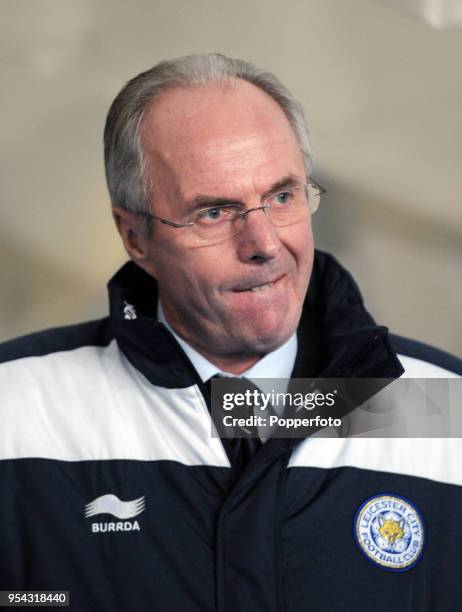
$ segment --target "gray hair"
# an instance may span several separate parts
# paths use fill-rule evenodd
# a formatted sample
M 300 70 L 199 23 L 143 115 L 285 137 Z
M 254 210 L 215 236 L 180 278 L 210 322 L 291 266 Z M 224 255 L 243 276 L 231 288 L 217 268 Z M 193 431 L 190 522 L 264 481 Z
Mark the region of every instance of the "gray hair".
M 175 87 L 188 87 L 203 86 L 212 82 L 225 83 L 237 79 L 245 80 L 264 91 L 278 103 L 291 125 L 303 155 L 306 174 L 310 175 L 312 167 L 312 151 L 309 131 L 306 124 L 302 106 L 285 86 L 271 73 L 259 69 L 253 64 L 219 54 L 212 54 L 191 55 L 161 62 L 130 80 L 123 88 L 112 103 L 107 116 L 104 134 L 104 146 L 106 177 L 112 205 L 121 207 L 134 213 L 150 212 L 149 197 L 149 185 L 146 174 L 146 165 L 141 145 L 140 128 L 144 113 L 147 108 L 159 94 Z M 142 230 L 147 237 L 150 233 L 150 217 L 141 217 Z

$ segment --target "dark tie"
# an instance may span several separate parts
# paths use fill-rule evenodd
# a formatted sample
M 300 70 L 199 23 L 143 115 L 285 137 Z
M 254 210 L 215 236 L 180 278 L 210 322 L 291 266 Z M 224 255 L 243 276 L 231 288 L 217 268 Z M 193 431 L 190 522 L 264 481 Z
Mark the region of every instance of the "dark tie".
M 236 466 L 241 471 L 243 470 L 252 457 L 262 445 L 261 441 L 258 437 L 258 431 L 257 427 L 251 428 L 241 428 L 239 435 L 241 437 L 222 438 L 223 445 L 227 451 L 233 466 Z M 260 393 L 260 389 L 249 380 L 243 377 L 224 377 L 217 375 L 209 379 L 206 383 L 211 393 L 211 383 L 212 379 L 226 378 L 226 380 L 232 383 L 233 392 L 241 392 L 258 390 Z M 239 416 L 244 417 L 253 415 L 253 406 L 244 407 Z

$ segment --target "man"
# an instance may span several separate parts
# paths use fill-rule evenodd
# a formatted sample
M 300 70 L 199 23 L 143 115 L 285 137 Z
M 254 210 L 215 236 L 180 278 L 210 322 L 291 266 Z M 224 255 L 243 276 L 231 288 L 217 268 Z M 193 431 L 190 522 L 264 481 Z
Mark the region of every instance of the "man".
M 431 348 L 391 336 L 371 319 L 352 278 L 331 256 L 314 252 L 310 213 L 318 194 L 312 181 L 309 136 L 299 104 L 276 78 L 247 63 L 212 54 L 165 61 L 130 81 L 117 96 L 109 112 L 105 132 L 106 171 L 116 224 L 131 260 L 109 282 L 111 316 L 101 321 L 44 332 L 5 344 L 1 349 L 3 402 L 1 439 L 2 476 L 0 589 L 70 590 L 71 606 L 79 610 L 233 611 L 456 610 L 462 591 L 457 562 L 462 537 L 457 522 L 448 522 L 462 509 L 461 476 L 453 467 L 459 451 L 453 440 L 273 438 L 244 453 L 245 445 L 226 444 L 211 436 L 210 379 L 215 375 L 257 378 L 376 378 L 421 377 L 450 377 L 461 371 L 459 361 Z

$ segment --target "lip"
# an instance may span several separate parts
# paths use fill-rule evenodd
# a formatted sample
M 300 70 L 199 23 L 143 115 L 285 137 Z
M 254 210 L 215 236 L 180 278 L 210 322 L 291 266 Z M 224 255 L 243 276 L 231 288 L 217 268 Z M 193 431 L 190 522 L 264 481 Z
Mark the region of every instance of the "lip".
M 287 275 L 284 273 L 272 279 L 266 280 L 251 283 L 244 286 L 239 286 L 232 291 L 239 293 L 248 292 L 255 288 L 263 287 L 266 285 L 270 285 L 273 287 Z

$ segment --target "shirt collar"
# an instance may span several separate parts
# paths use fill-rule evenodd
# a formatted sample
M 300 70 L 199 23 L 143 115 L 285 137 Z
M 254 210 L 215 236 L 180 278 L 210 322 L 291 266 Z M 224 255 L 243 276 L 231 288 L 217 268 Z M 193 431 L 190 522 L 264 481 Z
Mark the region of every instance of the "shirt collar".
M 289 379 L 293 370 L 297 353 L 297 335 L 295 332 L 285 343 L 273 351 L 264 356 L 250 368 L 241 374 L 241 376 L 251 379 L 271 378 L 272 379 Z M 213 376 L 219 374 L 225 376 L 234 376 L 232 373 L 221 370 L 183 340 L 172 328 L 166 319 L 162 306 L 159 299 L 157 310 L 158 321 L 162 323 L 173 335 L 193 365 L 203 382 L 205 382 Z

